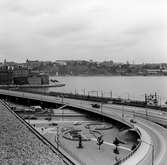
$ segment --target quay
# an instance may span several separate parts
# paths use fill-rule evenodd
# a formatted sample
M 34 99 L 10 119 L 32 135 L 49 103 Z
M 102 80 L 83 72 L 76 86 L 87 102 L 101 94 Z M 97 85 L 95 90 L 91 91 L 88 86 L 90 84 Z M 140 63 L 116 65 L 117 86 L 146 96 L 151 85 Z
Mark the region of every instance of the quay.
M 28 88 L 42 88 L 57 87 L 62 87 L 66 85 L 63 83 L 56 83 L 54 84 L 49 84 L 37 85 L 33 84 L 35 85 L 31 84 L 17 85 L 13 84 L 9 85 L 0 85 L 0 88 L 5 89 L 10 89 L 8 88 L 12 89 L 12 88 L 16 89 L 20 89 L 25 88 L 23 89 Z

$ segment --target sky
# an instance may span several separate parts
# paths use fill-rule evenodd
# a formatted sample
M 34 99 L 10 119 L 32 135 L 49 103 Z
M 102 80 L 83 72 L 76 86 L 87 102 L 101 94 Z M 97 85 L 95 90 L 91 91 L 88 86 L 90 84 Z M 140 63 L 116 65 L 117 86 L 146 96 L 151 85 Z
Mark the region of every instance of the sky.
M 27 59 L 32 60 L 52 61 L 59 60 L 92 60 L 97 61 L 112 60 L 116 62 L 126 62 L 126 61 L 138 63 L 152 63 L 167 62 L 167 0 L 83 0 L 0 0 L 0 63 L 5 59 L 9 61 L 23 62 Z

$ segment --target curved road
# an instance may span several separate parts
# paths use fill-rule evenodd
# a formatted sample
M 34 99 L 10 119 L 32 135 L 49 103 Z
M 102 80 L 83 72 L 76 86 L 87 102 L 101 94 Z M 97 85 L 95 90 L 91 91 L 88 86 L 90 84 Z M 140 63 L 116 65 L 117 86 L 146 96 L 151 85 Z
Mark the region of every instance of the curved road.
M 154 165 L 166 165 L 167 163 L 167 129 L 166 129 L 155 123 L 138 117 L 134 117 L 136 118 L 134 119 L 137 123 L 135 124 L 133 124 L 142 128 L 149 134 L 151 138 L 151 142 L 154 146 Z M 122 111 L 122 106 L 118 106 L 112 105 L 114 106 L 104 106 L 103 109 L 104 112 L 109 114 L 114 112 L 114 114 L 119 116 L 122 117 L 122 113 L 124 113 L 124 118 L 125 120 L 129 120 L 133 118 L 134 116 L 134 111 L 140 111 L 140 113 L 145 115 L 145 110 L 141 108 L 132 107 L 128 107 L 124 106 Z M 149 111 L 149 115 L 152 116 L 159 117 L 164 119 L 167 120 L 167 118 L 166 113 L 155 110 L 147 110 Z M 150 144 L 150 154 L 146 155 L 146 157 L 138 164 L 145 165 L 146 165 L 146 163 L 151 165 L 152 163 L 152 147 Z M 121 109 L 121 113 L 117 110 L 120 109 Z M 117 109 L 114 108 L 116 107 Z
M 91 104 L 94 102 L 69 99 L 63 98 L 57 98 L 50 96 L 42 96 L 37 94 L 25 93 L 10 91 L 4 90 L 0 90 L 0 93 L 7 94 L 5 95 L 10 95 L 20 97 L 35 99 L 43 101 L 55 102 L 60 103 L 74 105 L 80 107 L 82 107 L 88 109 L 88 108 L 98 112 L 116 116 L 126 121 L 131 119 L 135 116 L 141 116 L 139 117 L 135 117 L 135 119 L 134 119 L 137 123 L 133 125 L 140 127 L 146 131 L 151 138 L 151 142 L 141 142 L 150 146 L 149 152 L 145 155 L 146 156 L 135 165 L 166 165 L 167 163 L 167 130 L 164 128 L 155 123 L 141 118 L 141 117 L 145 117 L 146 119 L 149 115 L 149 117 L 153 117 L 152 120 L 157 120 L 161 121 L 162 119 L 166 124 L 167 122 L 167 113 L 162 112 L 157 110 L 153 110 L 140 108 L 132 107 L 121 106 L 117 105 L 107 104 L 102 105 L 102 108 L 98 109 L 96 108 L 92 108 Z M 151 147 L 152 145 L 148 143 L 152 143 L 154 146 L 154 161 L 152 164 L 152 151 L 153 147 Z M 132 159 L 133 157 L 134 161 L 137 157 L 135 153 L 131 158 Z

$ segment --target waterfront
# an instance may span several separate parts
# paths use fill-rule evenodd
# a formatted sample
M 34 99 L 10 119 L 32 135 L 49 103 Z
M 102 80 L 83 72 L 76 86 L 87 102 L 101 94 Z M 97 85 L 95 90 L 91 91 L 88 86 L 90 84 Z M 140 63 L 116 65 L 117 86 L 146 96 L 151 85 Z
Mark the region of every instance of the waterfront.
M 66 84 L 66 86 L 65 87 L 57 88 L 50 88 L 47 90 L 51 91 L 68 92 L 84 94 L 88 94 L 88 90 L 90 95 L 97 95 L 97 90 L 99 96 L 103 95 L 104 96 L 111 96 L 111 90 L 112 92 L 113 97 L 117 97 L 134 99 L 139 100 L 144 100 L 144 94 L 154 94 L 156 91 L 159 96 L 159 101 L 161 101 L 162 105 L 167 99 L 167 77 L 161 76 L 147 76 L 149 77 L 143 76 L 91 76 L 58 76 L 60 77 L 55 76 L 50 79 L 55 79 Z

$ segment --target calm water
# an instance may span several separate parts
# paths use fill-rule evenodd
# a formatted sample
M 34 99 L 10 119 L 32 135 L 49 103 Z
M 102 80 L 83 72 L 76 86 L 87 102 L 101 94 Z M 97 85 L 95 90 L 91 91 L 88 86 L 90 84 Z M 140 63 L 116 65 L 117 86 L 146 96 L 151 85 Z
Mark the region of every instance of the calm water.
M 67 85 L 64 87 L 54 88 L 50 88 L 49 91 L 55 91 L 68 92 L 84 94 L 88 94 L 88 91 L 90 95 L 97 95 L 97 90 L 99 96 L 103 95 L 104 96 L 110 96 L 112 90 L 112 94 L 114 98 L 115 97 L 127 98 L 144 100 L 144 95 L 145 93 L 150 94 L 157 92 L 157 94 L 161 96 L 161 100 L 162 104 L 166 99 L 167 101 L 167 77 L 153 77 L 135 76 L 131 77 L 123 76 L 85 76 L 72 76 L 58 77 L 54 76 L 56 77 L 51 77 L 51 79 L 55 79 L 61 82 L 63 82 Z

